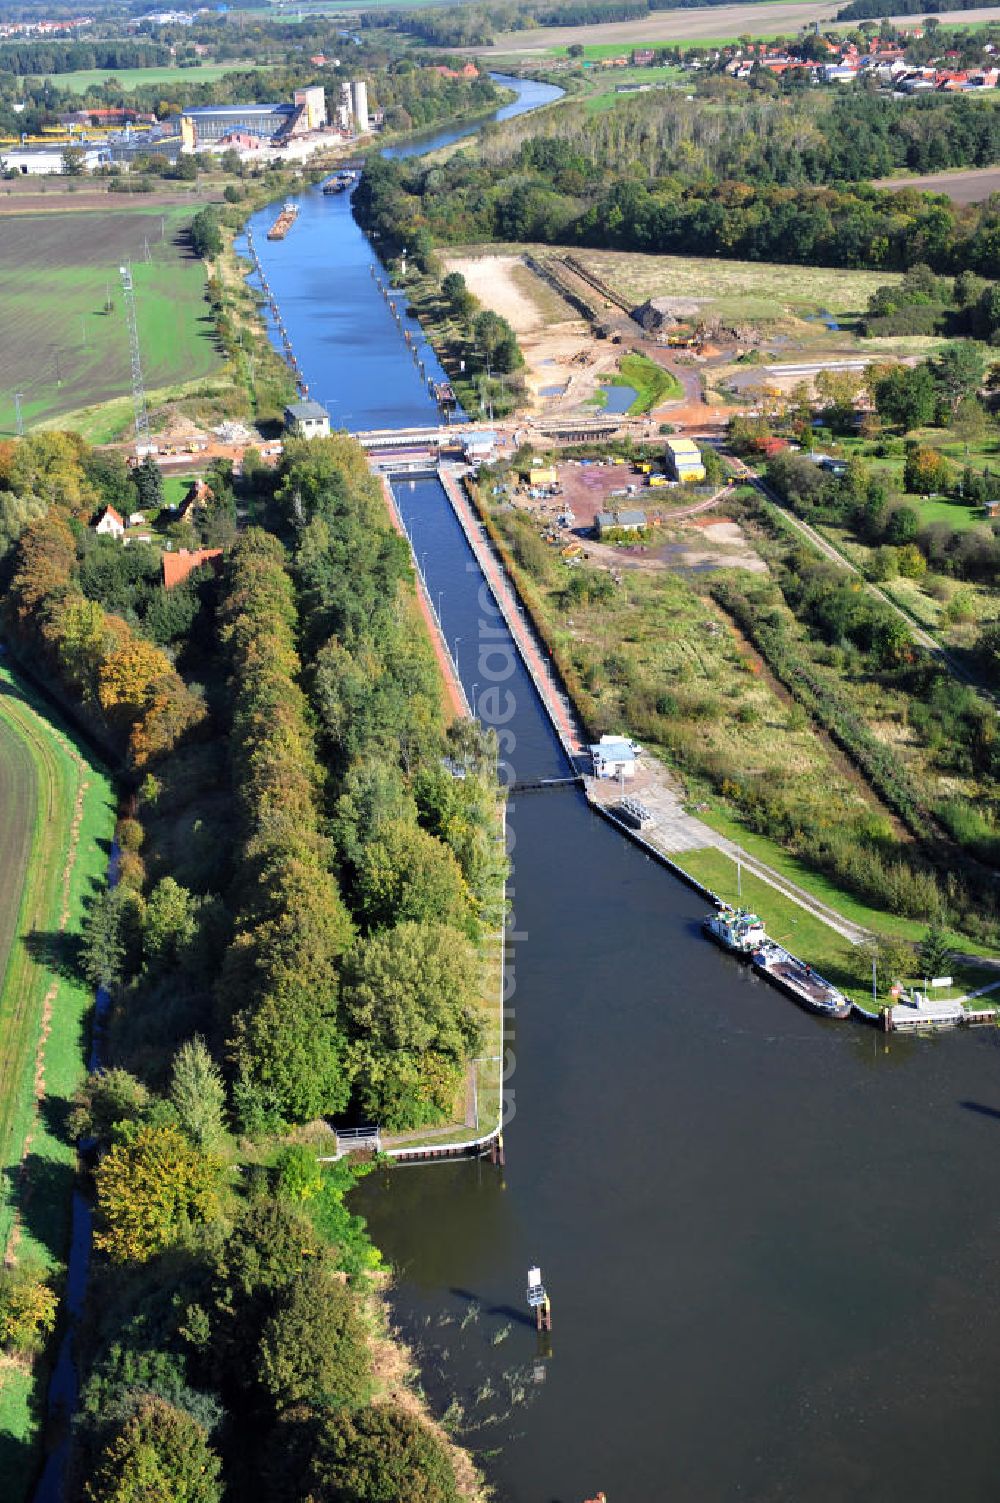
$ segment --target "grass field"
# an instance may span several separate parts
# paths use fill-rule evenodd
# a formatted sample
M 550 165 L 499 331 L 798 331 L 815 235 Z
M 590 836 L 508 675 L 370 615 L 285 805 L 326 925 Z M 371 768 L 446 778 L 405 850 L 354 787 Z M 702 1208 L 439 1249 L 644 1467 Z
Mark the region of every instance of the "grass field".
M 247 61 L 220 63 L 204 63 L 197 67 L 181 67 L 177 66 L 125 69 L 117 71 L 94 69 L 43 75 L 44 79 L 57 87 L 83 94 L 102 85 L 110 78 L 114 78 L 124 91 L 130 91 L 141 85 L 166 85 L 177 82 L 192 83 L 213 83 L 227 73 L 255 68 L 262 65 Z
M 698 299 L 704 313 L 740 320 L 797 315 L 825 310 L 838 315 L 865 310 L 872 291 L 894 280 L 893 274 L 810 267 L 786 264 L 644 254 L 583 249 L 573 252 L 582 264 L 636 304 L 652 296 L 669 296 Z
M 645 414 L 663 403 L 683 397 L 683 387 L 674 375 L 646 356 L 636 353 L 630 353 L 621 359 L 618 375 L 611 378 L 608 384 L 626 386 L 636 391 L 636 397 L 628 409 L 629 414 Z
M 617 85 L 634 84 L 663 85 L 685 80 L 684 70 L 676 66 L 659 67 L 631 67 L 608 71 L 604 70 L 588 75 L 588 80 L 594 91 L 583 98 L 585 106 L 590 113 L 603 111 L 613 108 L 619 99 L 631 97 L 616 94 Z
M 69 975 L 67 962 L 90 896 L 103 879 L 114 822 L 114 801 L 109 780 L 36 697 L 6 666 L 0 666 L 0 776 L 5 807 L 9 793 L 18 802 L 16 813 L 5 812 L 0 832 L 16 859 L 4 862 L 0 886 L 0 1160 L 4 1177 L 0 1201 L 0 1243 L 7 1256 L 29 1257 L 56 1268 L 65 1256 L 76 1151 L 64 1133 L 67 1104 L 85 1069 L 84 1041 L 90 994 Z M 37 1459 L 33 1446 L 44 1371 L 6 1364 L 0 1368 L 0 1454 L 3 1458 L 3 1498 L 15 1503 L 25 1496 Z
M 4 335 L 4 358 L 0 373 L 0 435 L 16 432 L 14 392 L 20 392 L 25 427 L 50 422 L 60 414 L 131 393 L 129 346 L 119 266 L 127 260 L 132 262 L 143 374 L 147 388 L 154 389 L 205 377 L 221 365 L 204 294 L 204 264 L 188 252 L 182 234 L 193 213 L 191 207 L 171 206 L 144 211 L 28 213 L 5 218 L 0 239 L 0 322 Z M 109 294 L 113 305 L 109 314 L 103 310 Z

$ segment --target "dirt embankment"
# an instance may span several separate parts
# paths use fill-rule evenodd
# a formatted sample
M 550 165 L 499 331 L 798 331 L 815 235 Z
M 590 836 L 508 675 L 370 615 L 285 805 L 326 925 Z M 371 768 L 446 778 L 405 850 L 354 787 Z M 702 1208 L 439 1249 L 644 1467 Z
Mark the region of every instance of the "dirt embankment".
M 484 253 L 446 256 L 446 270 L 461 272 L 471 293 L 484 305 L 507 319 L 515 331 L 527 365 L 524 374 L 533 407 L 550 413 L 578 407 L 594 395 L 601 375 L 613 374 L 622 351 L 618 346 L 595 340 L 585 320 L 549 285 L 536 275 L 520 256 Z

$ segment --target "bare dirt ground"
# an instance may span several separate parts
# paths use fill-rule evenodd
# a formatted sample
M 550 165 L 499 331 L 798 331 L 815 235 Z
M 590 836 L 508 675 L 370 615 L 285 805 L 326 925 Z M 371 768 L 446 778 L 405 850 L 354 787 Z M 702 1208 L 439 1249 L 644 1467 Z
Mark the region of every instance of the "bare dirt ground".
M 947 195 L 953 202 L 962 205 L 984 201 L 993 193 L 1000 193 L 1000 166 L 978 169 L 949 171 L 922 176 L 902 178 L 885 178 L 874 181 L 873 186 L 894 191 L 913 189 Z
M 190 205 L 193 211 L 207 202 L 220 200 L 221 195 L 217 186 L 199 185 L 194 190 L 177 188 L 165 185 L 147 194 L 111 194 L 104 182 L 86 179 L 33 177 L 25 176 L 0 183 L 0 216 L 44 212 L 60 213 L 98 210 L 115 214 L 140 211 L 148 213 L 151 208 Z
M 572 510 L 574 517 L 574 530 L 582 531 L 591 527 L 596 513 L 607 509 L 611 492 L 631 484 L 641 486 L 641 477 L 634 474 L 630 466 L 562 464 L 557 468 L 562 492 L 554 506 L 555 511 Z M 615 498 L 616 504 L 648 507 L 650 493 L 640 487 L 633 499 Z
M 599 376 L 613 373 L 623 350 L 594 340 L 584 320 L 545 282 L 534 273 L 519 256 L 464 252 L 444 258 L 447 271 L 460 271 L 473 295 L 486 307 L 506 318 L 515 330 L 526 362 L 525 377 L 534 409 L 550 413 L 577 408 L 595 394 Z
M 620 44 L 625 51 L 631 44 L 654 41 L 687 41 L 745 35 L 756 36 L 792 35 L 817 21 L 825 27 L 835 20 L 838 4 L 757 3 L 742 5 L 713 6 L 704 9 L 657 12 L 636 21 L 566 27 L 544 27 L 526 31 L 498 34 L 491 48 L 468 49 L 481 56 L 537 55 L 553 48 L 578 43 L 585 45 Z M 949 25 L 968 18 L 979 22 L 1000 19 L 1000 6 L 949 16 Z M 887 18 L 895 24 L 915 26 L 921 19 L 912 15 Z
M 729 491 L 724 487 L 706 498 L 701 490 L 694 496 L 686 488 L 646 488 L 631 466 L 563 463 L 558 466 L 559 495 L 540 500 L 519 498 L 514 503 L 533 517 L 545 531 L 557 527 L 556 517 L 567 511 L 573 512 L 573 525 L 560 534 L 568 544 L 575 536 L 583 545 L 586 560 L 617 570 L 700 570 L 734 566 L 765 573 L 767 568 L 735 522 L 721 514 Z M 596 513 L 615 507 L 641 507 L 655 526 L 665 529 L 656 541 L 612 545 L 599 542 L 590 535 Z M 630 483 L 638 486 L 633 496 L 612 496 L 613 491 L 625 489 Z M 684 514 L 692 507 L 697 514 Z

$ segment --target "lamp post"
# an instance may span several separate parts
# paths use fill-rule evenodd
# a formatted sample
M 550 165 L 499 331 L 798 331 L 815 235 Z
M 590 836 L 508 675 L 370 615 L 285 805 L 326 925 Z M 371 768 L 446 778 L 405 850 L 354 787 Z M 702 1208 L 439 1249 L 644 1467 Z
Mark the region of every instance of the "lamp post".
M 478 683 L 474 682 L 472 685 L 471 696 L 471 707 L 473 719 L 477 718 L 476 713 Z

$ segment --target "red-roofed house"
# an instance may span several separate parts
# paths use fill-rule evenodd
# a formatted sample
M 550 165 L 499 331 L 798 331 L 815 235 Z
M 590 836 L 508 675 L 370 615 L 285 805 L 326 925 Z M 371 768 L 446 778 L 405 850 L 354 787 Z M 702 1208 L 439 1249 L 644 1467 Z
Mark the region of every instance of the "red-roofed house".
M 219 566 L 215 561 L 222 558 L 222 548 L 203 548 L 194 550 L 180 549 L 175 552 L 164 552 L 162 557 L 163 584 L 165 589 L 171 589 L 182 583 L 193 571 L 210 561 L 217 570 Z
M 445 65 L 432 65 L 430 70 L 435 72 L 444 77 L 458 79 L 473 79 L 479 77 L 479 70 L 473 63 L 466 63 L 461 70 L 455 70 Z
M 122 517 L 113 506 L 109 505 L 100 513 L 95 526 L 95 532 L 99 535 L 119 538 L 123 536 L 125 529 L 125 524 Z
M 205 509 L 214 498 L 214 493 L 204 480 L 200 478 L 195 478 L 181 502 L 178 508 L 178 517 L 185 520 L 193 511 Z

